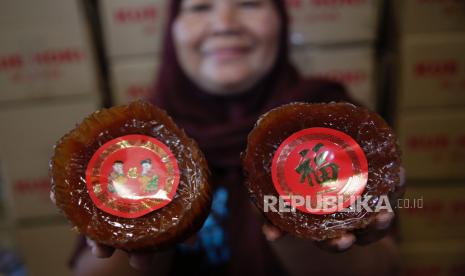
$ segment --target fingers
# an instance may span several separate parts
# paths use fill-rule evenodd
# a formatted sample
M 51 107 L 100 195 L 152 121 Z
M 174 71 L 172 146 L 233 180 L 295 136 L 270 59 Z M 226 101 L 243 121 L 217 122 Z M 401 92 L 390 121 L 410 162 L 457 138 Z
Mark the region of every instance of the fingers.
M 97 257 L 100 258 L 108 258 L 112 256 L 115 250 L 116 249 L 105 245 L 99 244 L 92 240 L 88 238 L 86 238 L 86 242 L 87 244 L 91 249 L 92 254 Z M 56 204 L 55 193 L 52 191 L 50 191 L 50 200 L 55 204 Z
M 356 240 L 356 236 L 355 235 L 351 233 L 347 233 L 342 236 L 338 238 L 337 238 L 315 243 L 319 248 L 329 251 L 334 252 L 342 252 L 347 250 L 354 244 Z
M 316 245 L 322 249 L 334 252 L 342 252 L 350 248 L 354 243 L 365 244 L 375 241 L 385 236 L 395 216 L 394 212 L 382 212 L 377 215 L 372 223 L 367 227 L 357 232 L 356 234 L 350 233 L 345 234 L 341 237 L 320 242 L 316 242 Z M 262 226 L 262 231 L 268 241 L 275 241 L 285 234 L 280 229 L 273 225 L 266 223 Z
M 262 231 L 268 241 L 274 241 L 278 239 L 282 236 L 283 236 L 283 233 L 280 229 L 273 225 L 265 223 L 262 227 Z
M 355 234 L 357 238 L 357 244 L 364 245 L 374 242 L 379 240 L 388 234 L 391 225 L 395 216 L 395 212 L 382 212 L 377 214 L 373 222 L 364 229 L 355 230 Z
M 152 262 L 154 257 L 154 253 L 148 252 L 137 252 L 135 253 L 130 253 L 128 254 L 130 266 L 138 270 L 146 270 L 150 268 Z M 88 245 L 91 249 L 93 255 L 98 258 L 108 258 L 112 256 L 115 252 L 115 248 L 101 244 L 97 243 L 94 241 L 86 237 L 86 241 Z
M 55 193 L 51 190 L 50 193 L 50 199 L 53 203 L 54 204 L 56 205 Z
M 373 221 L 374 227 L 378 230 L 384 230 L 388 228 L 391 224 L 395 216 L 394 212 L 380 212 L 376 217 L 374 223 Z
M 148 252 L 138 252 L 136 253 L 130 253 L 129 256 L 129 262 L 130 266 L 138 270 L 146 270 L 150 268 L 154 258 L 154 253 Z
M 86 238 L 86 241 L 88 245 L 91 249 L 92 254 L 97 257 L 100 258 L 108 258 L 112 256 L 115 250 L 115 248 L 108 246 L 96 243 L 96 242 L 88 238 Z

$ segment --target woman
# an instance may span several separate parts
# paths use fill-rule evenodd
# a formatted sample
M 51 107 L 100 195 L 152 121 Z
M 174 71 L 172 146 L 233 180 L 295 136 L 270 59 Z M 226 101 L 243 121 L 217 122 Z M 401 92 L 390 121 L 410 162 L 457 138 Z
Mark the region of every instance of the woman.
M 247 135 L 260 115 L 273 108 L 294 101 L 318 102 L 339 101 L 351 101 L 339 84 L 314 79 L 304 80 L 290 63 L 288 52 L 288 18 L 283 0 L 169 0 L 169 13 L 158 80 L 152 102 L 165 109 L 188 134 L 197 141 L 206 156 L 213 174 L 212 182 L 216 187 L 212 213 L 197 236 L 162 256 L 164 260 L 153 260 L 153 255 L 132 253 L 128 261 L 135 267 L 151 267 L 160 272 L 161 266 L 171 262 L 175 264 L 167 269 L 173 274 L 189 273 L 227 274 L 282 275 L 294 265 L 284 265 L 277 256 L 283 256 L 278 247 L 271 248 L 269 242 L 283 235 L 278 229 L 264 223 L 263 219 L 249 201 L 243 185 L 243 178 L 240 163 L 240 152 L 245 149 Z M 383 237 L 393 217 L 391 213 L 380 214 L 373 225 L 362 235 L 348 234 L 340 238 L 317 244 L 322 249 L 340 251 L 346 250 L 355 243 L 368 243 Z M 110 257 L 115 250 L 89 241 L 93 253 L 100 257 Z M 83 250 L 75 263 L 75 271 L 79 273 L 84 268 L 92 268 L 92 261 L 84 262 L 90 251 Z M 107 261 L 120 265 L 125 257 L 119 253 Z M 315 255 L 328 254 L 310 244 L 308 249 Z M 310 265 L 311 256 L 303 256 L 301 261 Z M 350 267 L 340 267 L 340 271 L 351 275 Z M 333 261 L 336 257 L 329 255 L 327 261 Z M 374 249 L 379 252 L 383 250 L 382 246 Z M 353 273 L 362 274 L 363 268 Z M 385 260 L 389 269 L 391 260 Z

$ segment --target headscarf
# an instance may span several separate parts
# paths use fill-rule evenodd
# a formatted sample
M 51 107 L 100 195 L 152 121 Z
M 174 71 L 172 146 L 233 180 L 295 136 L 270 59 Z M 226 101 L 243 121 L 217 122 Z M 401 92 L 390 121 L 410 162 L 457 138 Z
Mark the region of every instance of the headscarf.
M 248 91 L 232 96 L 214 95 L 202 90 L 186 76 L 177 59 L 172 33 L 172 28 L 180 10 L 182 0 L 170 0 L 168 10 L 168 15 L 162 48 L 161 62 L 152 102 L 167 111 L 180 127 L 184 128 L 187 134 L 196 140 L 206 157 L 212 172 L 212 184 L 226 186 L 230 194 L 229 198 L 230 220 L 226 226 L 231 248 L 231 262 L 229 271 L 231 275 L 283 275 L 279 264 L 261 231 L 263 220 L 258 219 L 256 210 L 252 209 L 243 185 L 243 178 L 240 162 L 240 153 L 245 150 L 247 137 L 260 115 L 275 107 L 294 101 L 321 102 L 336 100 L 349 100 L 340 84 L 315 79 L 303 80 L 289 59 L 288 42 L 289 28 L 287 11 L 283 0 L 272 0 L 281 24 L 277 57 L 270 71 Z
M 340 93 L 343 89 L 337 84 L 324 81 L 303 81 L 294 66 L 290 63 L 288 47 L 289 23 L 284 1 L 280 0 L 272 0 L 278 15 L 281 26 L 281 32 L 279 36 L 279 46 L 276 62 L 268 74 L 249 90 L 237 95 L 229 96 L 209 94 L 201 89 L 188 78 L 180 66 L 176 55 L 172 32 L 172 27 L 178 15 L 182 0 L 171 0 L 169 4 L 167 21 L 162 48 L 161 63 L 152 100 L 155 104 L 164 109 L 175 118 L 177 124 L 185 129 L 187 133 L 197 141 L 204 152 L 210 165 L 217 167 L 236 166 L 240 164 L 239 153 L 245 149 L 245 143 L 247 135 L 260 115 L 272 108 L 288 102 L 303 100 L 312 101 L 332 100 L 345 96 Z M 325 93 L 321 93 L 324 89 Z

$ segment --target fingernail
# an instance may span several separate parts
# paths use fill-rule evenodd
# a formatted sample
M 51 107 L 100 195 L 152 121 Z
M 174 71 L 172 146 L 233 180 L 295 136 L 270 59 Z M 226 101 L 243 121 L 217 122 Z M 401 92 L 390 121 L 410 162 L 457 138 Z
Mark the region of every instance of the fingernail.
M 94 256 L 99 257 L 99 252 L 95 242 L 92 240 L 88 238 L 86 238 L 86 242 L 89 247 L 90 247 L 91 251 L 91 252 Z
M 380 230 L 383 230 L 389 227 L 393 218 L 394 218 L 394 213 L 392 212 L 385 212 L 387 213 L 382 213 L 377 215 L 376 220 L 376 228 Z
M 151 263 L 153 259 L 153 255 L 151 254 L 130 254 L 129 259 L 129 265 L 138 270 L 143 270 L 150 266 Z
M 274 241 L 278 239 L 280 235 L 279 234 L 279 233 L 275 231 L 270 231 L 272 232 L 268 232 L 266 236 L 268 241 Z
M 267 225 L 263 225 L 262 229 L 265 236 L 267 240 L 271 242 L 277 240 L 281 235 L 280 231 L 272 227 L 270 227 Z
M 349 234 L 342 237 L 338 240 L 337 245 L 338 249 L 342 251 L 347 249 L 352 246 L 355 241 L 356 238 L 355 237 L 353 234 Z
M 99 257 L 99 253 L 97 248 L 95 247 L 97 246 L 91 246 L 91 252 L 94 256 Z
M 134 258 L 132 255 L 129 259 L 129 262 L 130 266 L 138 270 L 142 269 L 141 268 L 140 262 L 136 259 L 138 258 Z
M 53 203 L 56 204 L 55 195 L 53 191 L 50 191 L 50 198 Z
M 92 240 L 88 238 L 86 238 L 86 242 L 89 247 L 95 247 L 96 243 Z

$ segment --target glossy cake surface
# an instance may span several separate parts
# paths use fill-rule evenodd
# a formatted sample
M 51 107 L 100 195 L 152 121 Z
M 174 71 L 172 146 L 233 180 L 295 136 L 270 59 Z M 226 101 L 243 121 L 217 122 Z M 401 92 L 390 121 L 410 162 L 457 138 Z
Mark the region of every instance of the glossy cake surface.
M 55 194 L 56 204 L 79 232 L 100 243 L 126 250 L 163 248 L 187 238 L 199 230 L 210 210 L 212 192 L 208 182 L 209 172 L 205 158 L 195 142 L 184 133 L 164 111 L 145 102 L 140 101 L 131 104 L 97 111 L 58 141 L 51 163 L 52 190 Z
M 345 196 L 352 195 L 368 198 L 367 205 L 373 209 L 378 205 L 381 196 L 393 194 L 399 181 L 400 163 L 400 154 L 394 133 L 379 115 L 366 109 L 346 103 L 313 104 L 301 103 L 293 103 L 272 110 L 261 117 L 249 135 L 247 149 L 242 157 L 248 191 L 252 200 L 265 215 L 270 222 L 284 231 L 300 237 L 319 241 L 339 237 L 345 233 L 363 228 L 373 221 L 377 213 L 362 208 L 358 209 L 354 208 L 353 201 L 344 200 L 344 211 L 309 211 L 301 206 L 292 212 L 271 211 L 264 206 L 270 196 L 275 197 L 286 195 L 298 195 L 315 197 L 321 194 L 328 194 Z

